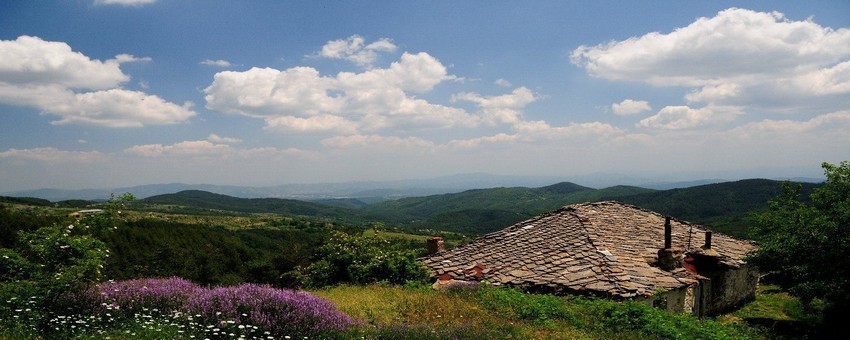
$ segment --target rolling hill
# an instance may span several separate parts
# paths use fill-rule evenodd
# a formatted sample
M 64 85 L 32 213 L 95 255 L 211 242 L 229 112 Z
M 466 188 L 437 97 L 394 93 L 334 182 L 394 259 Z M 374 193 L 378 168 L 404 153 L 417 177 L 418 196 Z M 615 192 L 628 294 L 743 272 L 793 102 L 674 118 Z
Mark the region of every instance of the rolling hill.
M 748 237 L 748 225 L 751 224 L 750 213 L 766 209 L 768 201 L 781 193 L 781 181 L 762 179 L 749 179 L 737 181 L 703 185 L 686 188 L 666 190 L 646 193 L 618 198 L 622 202 L 631 204 L 662 213 L 667 213 L 678 218 L 701 224 L 718 231 L 739 237 Z M 810 183 L 801 183 L 803 188 L 802 197 L 806 197 L 820 184 Z
M 572 203 L 651 192 L 654 190 L 635 187 L 620 186 L 603 189 L 594 189 L 567 182 L 537 188 L 526 188 L 522 187 L 481 189 L 470 190 L 459 193 L 406 198 L 378 203 L 365 207 L 364 211 L 383 218 L 387 223 L 413 228 L 426 228 L 477 234 L 494 231 L 541 213 Z
M 515 187 L 507 188 L 474 189 L 458 193 L 404 198 L 370 204 L 355 199 L 314 202 L 274 198 L 246 199 L 194 190 L 150 197 L 140 202 L 179 212 L 202 212 L 231 211 L 245 213 L 272 213 L 286 215 L 330 218 L 352 223 L 383 222 L 387 225 L 413 229 L 431 229 L 474 234 L 488 233 L 539 214 L 573 203 L 606 200 L 617 200 L 707 226 L 717 231 L 740 237 L 747 237 L 750 214 L 765 208 L 767 201 L 781 193 L 781 182 L 761 178 L 667 190 L 655 190 L 629 186 L 617 186 L 601 189 L 594 189 L 567 182 L 536 188 Z M 806 195 L 819 184 L 803 183 L 803 193 Z
M 149 208 L 167 209 L 176 212 L 198 213 L 197 209 L 202 209 L 209 213 L 216 213 L 216 211 L 226 211 L 244 213 L 270 213 L 294 216 L 305 216 L 340 219 L 347 221 L 359 221 L 363 219 L 363 214 L 356 210 L 347 208 L 291 199 L 269 198 L 257 198 L 247 199 L 218 194 L 197 190 L 186 190 L 171 194 L 166 194 L 149 197 L 139 201 L 140 204 L 145 205 Z

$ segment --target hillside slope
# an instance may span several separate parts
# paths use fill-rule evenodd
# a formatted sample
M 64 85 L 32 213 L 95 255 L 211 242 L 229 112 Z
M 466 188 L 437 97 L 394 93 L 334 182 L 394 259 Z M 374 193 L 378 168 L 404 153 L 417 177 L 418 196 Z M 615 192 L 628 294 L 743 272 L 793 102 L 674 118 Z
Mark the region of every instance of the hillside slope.
M 703 185 L 693 187 L 652 192 L 617 198 L 622 202 L 632 204 L 661 213 L 666 213 L 677 218 L 705 225 L 709 228 L 735 236 L 742 237 L 748 237 L 748 227 L 751 223 L 749 214 L 765 209 L 769 200 L 774 198 L 781 193 L 781 181 L 762 179 L 748 179 L 737 181 Z M 807 197 L 810 192 L 820 184 L 808 183 L 801 183 L 803 187 L 803 197 Z
M 182 207 L 183 212 L 190 212 L 185 208 L 203 209 L 211 212 L 217 210 L 246 213 L 271 213 L 284 215 L 320 217 L 342 219 L 349 221 L 359 220 L 363 214 L 351 209 L 310 202 L 289 199 L 267 198 L 246 199 L 196 190 L 185 190 L 177 193 L 153 196 L 139 201 L 147 205 L 173 206 Z
M 465 191 L 460 193 L 398 199 L 368 206 L 363 210 L 373 215 L 379 216 L 387 222 L 413 228 L 426 228 L 478 234 L 494 231 L 536 215 L 565 205 L 579 202 L 600 200 L 651 192 L 654 190 L 635 187 L 620 186 L 603 189 L 594 189 L 567 182 L 537 188 L 527 188 L 521 187 L 480 189 Z

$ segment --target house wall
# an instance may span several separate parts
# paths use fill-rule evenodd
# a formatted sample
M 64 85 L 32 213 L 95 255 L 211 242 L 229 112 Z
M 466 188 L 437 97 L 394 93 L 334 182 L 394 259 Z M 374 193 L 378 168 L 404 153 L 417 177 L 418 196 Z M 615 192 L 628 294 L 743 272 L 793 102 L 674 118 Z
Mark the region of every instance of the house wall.
M 710 315 L 721 313 L 737 307 L 746 302 L 755 298 L 759 275 L 757 270 L 753 265 L 745 264 L 739 268 L 716 271 L 709 276 L 711 281 L 710 297 L 705 312 Z

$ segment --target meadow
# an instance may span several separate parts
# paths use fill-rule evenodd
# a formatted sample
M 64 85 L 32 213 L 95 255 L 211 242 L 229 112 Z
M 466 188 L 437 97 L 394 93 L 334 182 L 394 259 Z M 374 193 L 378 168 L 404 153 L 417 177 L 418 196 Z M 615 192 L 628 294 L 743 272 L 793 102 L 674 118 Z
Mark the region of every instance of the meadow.
M 69 217 L 70 208 L 14 203 L 0 207 L 0 232 L 10 237 L 2 239 L 0 262 L 0 339 L 72 338 L 77 339 L 252 339 L 337 338 L 443 339 L 447 338 L 630 339 L 741 339 L 807 335 L 818 321 L 792 296 L 774 289 L 764 290 L 758 299 L 735 313 L 714 318 L 699 319 L 689 315 L 674 314 L 634 301 L 617 302 L 589 297 L 532 294 L 513 289 L 482 284 L 456 284 L 444 290 L 432 290 L 423 268 L 415 260 L 425 252 L 424 241 L 434 230 L 415 233 L 378 224 L 364 226 L 323 219 L 262 213 L 217 213 L 187 214 L 160 208 L 147 210 L 131 208 L 117 199 L 101 205 L 108 213 L 81 218 Z M 795 328 L 778 333 L 774 324 L 751 325 L 751 319 L 792 323 Z M 442 232 L 449 248 L 470 239 L 462 234 Z

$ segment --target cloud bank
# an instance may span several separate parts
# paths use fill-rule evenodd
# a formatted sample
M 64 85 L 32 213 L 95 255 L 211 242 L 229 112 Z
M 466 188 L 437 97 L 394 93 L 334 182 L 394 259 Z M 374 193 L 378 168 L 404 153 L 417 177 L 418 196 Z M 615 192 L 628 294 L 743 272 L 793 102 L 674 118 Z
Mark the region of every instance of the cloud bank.
M 0 40 L 0 103 L 37 108 L 47 114 L 59 116 L 52 124 L 81 124 L 111 127 L 141 127 L 147 125 L 156 125 L 181 123 L 196 115 L 190 101 L 178 106 L 155 95 L 119 88 L 131 78 L 120 70 L 120 64 L 132 62 L 149 62 L 151 58 L 138 58 L 124 53 L 106 61 L 93 60 L 81 53 L 73 51 L 66 43 L 45 41 L 37 37 L 22 36 L 14 40 Z

